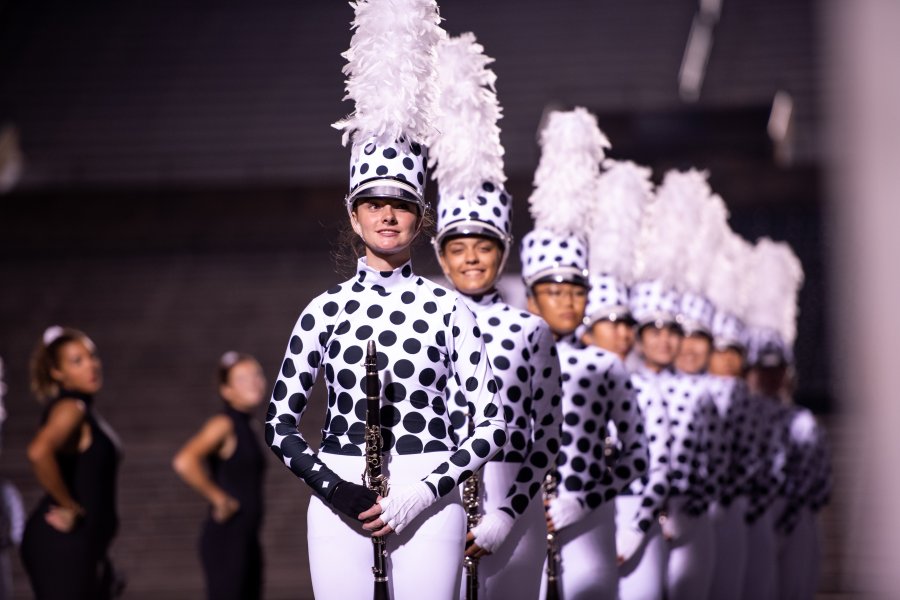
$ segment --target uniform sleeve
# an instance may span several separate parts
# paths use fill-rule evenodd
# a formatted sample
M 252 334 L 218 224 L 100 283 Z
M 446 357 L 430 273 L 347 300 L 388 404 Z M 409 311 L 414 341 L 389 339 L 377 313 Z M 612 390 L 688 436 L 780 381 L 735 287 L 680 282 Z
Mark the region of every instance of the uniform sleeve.
M 611 490 L 618 494 L 636 479 L 645 475 L 648 471 L 649 461 L 648 440 L 643 417 L 631 379 L 621 362 L 617 359 L 609 369 L 606 380 L 609 388 L 610 402 L 609 418 L 615 424 L 620 450 L 614 465 L 607 470 L 609 477 L 606 481 L 606 489 Z
M 316 492 L 328 500 L 334 489 L 342 480 L 321 461 L 300 433 L 299 426 L 324 356 L 324 344 L 329 332 L 324 322 L 324 315 L 318 308 L 318 303 L 315 299 L 301 315 L 293 329 L 268 408 L 265 430 L 265 439 L 270 448 L 295 475 L 303 480 Z
M 471 311 L 457 299 L 453 308 L 446 318 L 447 326 L 442 333 L 443 342 L 450 360 L 450 368 L 456 389 L 465 395 L 474 427 L 473 432 L 450 457 L 448 461 L 440 464 L 433 472 L 423 479 L 436 498 L 448 494 L 464 481 L 486 462 L 506 443 L 507 432 L 495 381 L 485 348 L 481 332 Z
M 701 514 L 707 510 L 711 502 L 717 499 L 719 492 L 719 482 L 721 465 L 722 461 L 717 458 L 715 449 L 721 447 L 722 423 L 714 402 L 706 389 L 702 389 L 697 400 L 698 415 L 696 420 L 698 439 L 696 446 L 691 485 L 691 491 L 687 506 L 688 513 L 697 516 Z
M 738 496 L 745 493 L 751 480 L 761 468 L 756 445 L 755 422 L 751 409 L 750 400 L 746 387 L 738 380 L 733 380 L 730 391 L 731 397 L 725 417 L 725 427 L 722 442 L 724 464 L 723 485 L 720 496 L 724 504 L 728 505 Z
M 499 510 L 514 518 L 522 514 L 536 494 L 540 491 L 545 474 L 555 463 L 560 443 L 560 430 L 562 418 L 561 405 L 561 375 L 559 359 L 552 333 L 544 323 L 540 322 L 539 326 L 532 333 L 523 357 L 529 365 L 528 386 L 532 401 L 531 407 L 532 433 L 531 447 L 524 459 L 504 502 L 499 505 Z
M 644 479 L 641 504 L 632 521 L 633 528 L 646 533 L 664 511 L 669 493 L 670 450 L 669 445 L 669 422 L 665 400 L 655 387 L 646 382 L 642 382 L 637 393 L 642 395 L 641 407 L 643 412 L 649 451 L 649 467 Z
M 753 523 L 763 515 L 773 503 L 785 481 L 785 468 L 788 452 L 785 428 L 784 417 L 772 404 L 762 404 L 758 406 L 760 417 L 757 421 L 758 437 L 758 451 L 761 457 L 761 467 L 752 481 L 748 511 L 745 520 L 749 523 Z M 772 403 L 767 399 L 758 399 L 757 403 Z

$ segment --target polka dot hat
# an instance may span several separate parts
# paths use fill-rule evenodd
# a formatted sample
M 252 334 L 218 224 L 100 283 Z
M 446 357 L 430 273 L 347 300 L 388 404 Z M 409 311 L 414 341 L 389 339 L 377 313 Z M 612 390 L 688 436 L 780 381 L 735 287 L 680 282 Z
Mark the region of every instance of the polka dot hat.
M 449 235 L 483 235 L 499 239 L 507 250 L 512 240 L 511 231 L 511 198 L 503 187 L 490 182 L 484 182 L 479 190 L 468 197 L 462 195 L 452 199 L 440 196 L 437 213 L 437 230 L 436 241 L 438 245 Z
M 746 349 L 745 328 L 743 323 L 735 314 L 725 311 L 715 311 L 712 322 L 712 331 L 715 349 L 721 351 L 731 348 L 736 348 L 741 351 Z
M 520 250 L 523 280 L 529 290 L 537 283 L 549 281 L 573 283 L 588 287 L 587 259 L 587 245 L 583 237 L 577 235 L 561 236 L 548 230 L 534 229 L 523 238 Z
M 629 297 L 631 312 L 639 327 L 654 323 L 659 324 L 676 324 L 679 306 L 679 296 L 673 288 L 665 286 L 662 282 L 654 280 L 639 282 L 632 289 Z
M 424 198 L 426 176 L 427 150 L 425 146 L 401 136 L 396 141 L 389 143 L 379 143 L 374 137 L 363 143 L 354 145 L 350 165 L 350 191 L 346 198 L 347 210 L 351 210 L 355 201 L 362 198 L 392 198 L 414 203 L 424 212 L 428 208 Z
M 588 294 L 588 301 L 584 323 L 587 327 L 600 320 L 607 319 L 615 321 L 631 317 L 627 287 L 615 277 L 607 274 L 591 274 L 590 279 L 590 286 Z
M 776 330 L 765 328 L 750 328 L 747 338 L 747 361 L 751 366 L 768 367 L 777 367 L 794 363 L 793 351 Z
M 685 292 L 681 297 L 679 303 L 679 312 L 677 316 L 677 320 L 682 327 L 686 335 L 697 334 L 704 334 L 712 337 L 712 322 L 715 309 L 712 303 L 705 297 L 689 292 Z

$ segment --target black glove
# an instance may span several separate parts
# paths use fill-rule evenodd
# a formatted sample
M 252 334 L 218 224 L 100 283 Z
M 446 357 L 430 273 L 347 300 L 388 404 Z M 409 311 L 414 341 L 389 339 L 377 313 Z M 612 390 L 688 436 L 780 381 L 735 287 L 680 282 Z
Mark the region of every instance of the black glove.
M 341 481 L 333 490 L 328 500 L 335 509 L 347 516 L 355 520 L 359 520 L 358 515 L 372 507 L 376 503 L 378 496 L 376 492 L 367 488 L 364 486 L 346 481 Z

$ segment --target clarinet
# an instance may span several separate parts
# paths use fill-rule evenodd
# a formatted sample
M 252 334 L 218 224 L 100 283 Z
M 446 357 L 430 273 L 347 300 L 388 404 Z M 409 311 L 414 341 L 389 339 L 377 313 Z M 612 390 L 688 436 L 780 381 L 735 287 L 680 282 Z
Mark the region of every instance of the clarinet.
M 388 493 L 388 482 L 382 471 L 382 440 L 380 418 L 380 383 L 378 374 L 375 342 L 369 340 L 365 362 L 366 415 L 365 440 L 365 469 L 362 477 L 363 483 L 367 488 L 376 492 L 379 496 L 386 497 Z M 372 537 L 374 560 L 372 570 L 374 577 L 374 600 L 389 600 L 387 569 L 386 570 L 387 552 L 384 537 Z
M 464 507 L 466 512 L 467 530 L 471 531 L 480 521 L 482 516 L 479 511 L 480 491 L 481 486 L 480 477 L 480 471 L 476 471 L 463 483 L 462 498 Z M 465 556 L 464 560 L 465 578 L 465 600 L 478 600 L 478 558 Z
M 547 542 L 547 564 L 546 571 L 547 577 L 546 600 L 560 600 L 560 594 L 559 569 L 561 558 L 556 532 L 548 530 L 546 538 Z M 551 470 L 547 472 L 543 482 L 543 489 L 545 504 L 550 500 L 555 499 L 558 495 L 557 489 L 558 483 L 555 472 Z

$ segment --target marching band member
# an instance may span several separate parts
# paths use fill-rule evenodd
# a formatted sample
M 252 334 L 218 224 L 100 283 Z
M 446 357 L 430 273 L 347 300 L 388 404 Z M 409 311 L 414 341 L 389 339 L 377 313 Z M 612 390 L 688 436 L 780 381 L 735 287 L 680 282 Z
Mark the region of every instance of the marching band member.
M 563 432 L 558 464 L 558 496 L 548 501 L 547 515 L 548 527 L 557 532 L 562 566 L 559 583 L 562 598 L 617 598 L 618 579 L 615 543 L 615 495 L 647 470 L 646 436 L 632 385 L 621 361 L 614 354 L 583 345 L 574 335 L 584 318 L 588 290 L 587 249 L 583 236 L 583 220 L 595 208 L 600 162 L 609 144 L 597 126 L 596 118 L 581 107 L 569 112 L 551 112 L 541 135 L 542 155 L 535 177 L 536 188 L 530 200 L 535 227 L 522 241 L 521 257 L 530 310 L 545 319 L 557 340 L 563 383 Z M 604 457 L 609 423 L 613 423 L 623 450 L 613 466 L 608 465 Z M 548 584 L 546 577 L 541 587 L 543 598 Z
M 338 125 L 351 142 L 350 191 L 345 200 L 350 225 L 363 250 L 355 276 L 314 298 L 300 316 L 291 334 L 269 407 L 265 441 L 293 473 L 314 490 L 307 515 L 310 568 L 316 598 L 359 598 L 373 595 L 373 546 L 369 536 L 386 536 L 389 594 L 395 600 L 427 596 L 448 600 L 457 598 L 465 538 L 465 516 L 456 487 L 484 465 L 507 441 L 505 421 L 481 331 L 473 315 L 457 295 L 416 275 L 411 264 L 411 245 L 429 217 L 424 195 L 427 151 L 423 143 L 432 136 L 431 107 L 435 91 L 434 62 L 436 43 L 443 36 L 434 0 L 373 0 L 355 3 L 354 35 L 347 53 L 348 96 L 356 102 L 356 112 Z M 381 384 L 381 432 L 384 466 L 391 487 L 385 498 L 357 482 L 366 467 L 364 458 L 366 413 L 363 360 L 369 340 L 377 343 L 377 363 Z M 328 404 L 319 451 L 315 453 L 297 430 L 319 372 L 324 373 Z M 451 420 L 451 388 L 465 395 L 475 425 L 469 439 L 458 439 Z
M 468 534 L 467 556 L 478 561 L 476 577 L 480 598 L 537 598 L 546 550 L 546 528 L 540 493 L 543 478 L 554 465 L 559 448 L 561 417 L 560 365 L 552 333 L 544 320 L 505 304 L 495 286 L 512 247 L 511 224 L 512 199 L 504 188 L 503 151 L 496 121 L 501 117 L 494 87 L 495 75 L 487 66 L 491 61 L 471 33 L 440 41 L 438 48 L 438 100 L 436 110 L 436 128 L 441 132 L 432 145 L 430 157 L 439 186 L 435 250 L 444 274 L 476 317 L 496 377 L 509 436 L 507 444 L 474 477 L 480 477 L 481 497 L 479 523 Z M 461 412 L 468 412 L 466 396 L 458 393 Z

